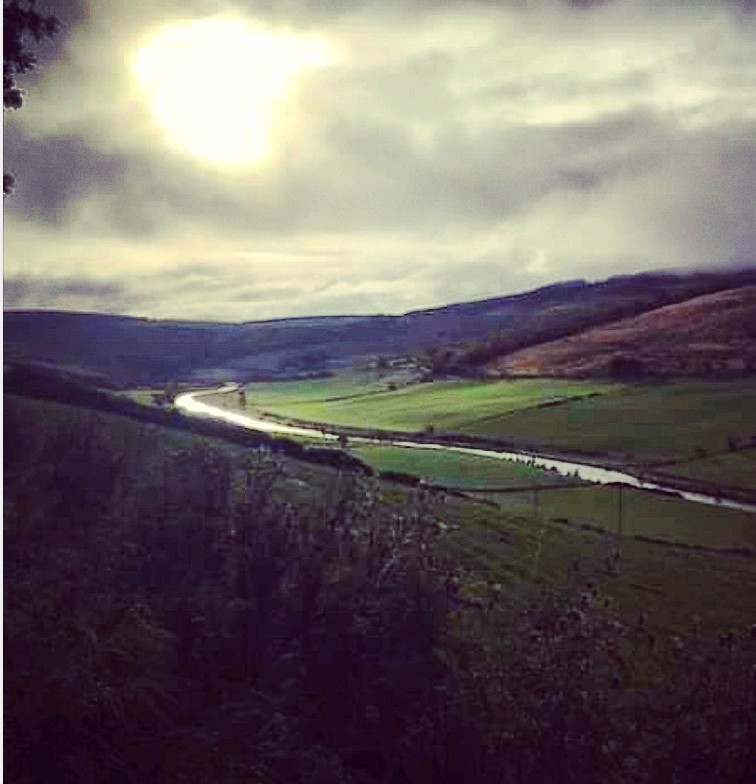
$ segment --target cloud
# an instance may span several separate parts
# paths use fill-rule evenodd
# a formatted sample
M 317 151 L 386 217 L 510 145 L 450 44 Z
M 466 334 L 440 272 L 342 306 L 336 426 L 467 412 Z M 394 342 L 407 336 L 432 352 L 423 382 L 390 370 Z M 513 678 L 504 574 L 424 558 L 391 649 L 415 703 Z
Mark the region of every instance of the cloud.
M 86 310 L 95 298 L 101 305 L 100 310 L 104 312 L 118 312 L 129 304 L 123 286 L 116 283 L 100 282 L 82 278 L 64 278 L 57 280 L 50 280 L 19 276 L 4 279 L 3 291 L 4 307 L 14 309 L 26 309 L 39 308 L 69 310 Z
M 31 303 L 88 302 L 91 309 L 121 307 L 132 313 L 175 317 L 248 319 L 341 312 L 395 312 L 521 290 L 565 278 L 592 277 L 671 266 L 701 266 L 756 260 L 756 232 L 751 215 L 756 179 L 756 35 L 739 4 L 543 2 L 341 3 L 241 3 L 235 6 L 268 23 L 327 36 L 341 54 L 331 67 L 306 75 L 291 98 L 289 120 L 269 162 L 252 170 L 222 173 L 166 144 L 135 87 L 127 65 L 141 36 L 171 19 L 217 14 L 217 1 L 141 3 L 90 2 L 85 14 L 72 2 L 71 29 L 50 66 L 39 71 L 25 107 L 7 120 L 6 157 L 18 175 L 18 193 L 6 202 L 6 275 L 26 283 L 11 289 L 10 300 Z M 43 284 L 60 278 L 96 281 L 101 287 L 67 292 Z M 224 63 L 212 63 L 220 80 Z

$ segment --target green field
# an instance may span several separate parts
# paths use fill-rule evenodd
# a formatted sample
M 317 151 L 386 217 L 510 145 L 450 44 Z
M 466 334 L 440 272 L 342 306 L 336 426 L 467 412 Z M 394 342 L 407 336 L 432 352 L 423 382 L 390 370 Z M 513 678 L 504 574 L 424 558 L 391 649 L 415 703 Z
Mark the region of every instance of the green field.
M 478 436 L 534 448 L 592 453 L 651 466 L 658 464 L 665 473 L 737 488 L 756 490 L 756 473 L 751 452 L 728 453 L 731 438 L 746 439 L 756 437 L 756 384 L 752 381 L 706 382 L 624 385 L 559 380 L 473 381 L 446 381 L 413 385 L 391 391 L 375 387 L 383 383 L 374 376 L 347 374 L 323 380 L 247 385 L 247 408 L 307 421 L 372 429 L 423 431 L 432 427 L 435 432 Z M 226 407 L 239 407 L 237 395 L 218 395 L 207 400 Z M 387 467 L 394 458 L 385 457 Z
M 417 431 L 432 425 L 436 432 L 454 432 L 559 449 L 619 453 L 651 461 L 687 459 L 706 452 L 727 451 L 729 438 L 756 435 L 756 385 L 751 381 L 715 382 L 687 382 L 635 386 L 559 380 L 473 381 L 444 381 L 412 385 L 392 391 L 376 391 L 377 380 L 363 376 L 350 375 L 313 381 L 247 385 L 247 405 L 283 416 L 339 425 Z M 217 397 L 227 405 L 236 405 L 236 396 Z M 561 400 L 566 402 L 555 405 L 543 405 Z
M 339 382 L 338 378 L 313 381 L 246 385 L 247 405 L 276 414 L 314 421 L 347 426 L 415 431 L 432 426 L 438 431 L 472 432 L 478 423 L 491 417 L 556 401 L 619 389 L 619 385 L 587 382 L 533 380 L 488 382 L 472 381 L 438 381 L 433 383 L 415 384 L 393 390 L 375 391 L 375 385 L 381 382 L 349 375 Z M 234 405 L 236 396 L 229 396 L 225 403 Z
M 374 445 L 350 447 L 351 452 L 378 471 L 391 471 L 413 475 L 449 488 L 513 488 L 540 485 L 558 486 L 576 482 L 573 478 L 568 479 L 554 472 L 543 470 L 527 464 L 438 450 L 430 450 Z
M 710 457 L 683 462 L 664 467 L 662 471 L 678 476 L 723 484 L 733 488 L 756 490 L 756 447 L 741 451 L 721 454 Z
M 536 511 L 546 518 L 595 525 L 608 531 L 618 532 L 621 526 L 624 537 L 637 535 L 685 545 L 715 548 L 745 548 L 756 552 L 756 515 L 744 511 L 689 502 L 659 494 L 631 489 L 595 485 L 583 488 L 569 488 L 539 492 L 536 500 L 532 493 L 516 494 L 487 494 L 483 497 L 501 503 L 506 509 L 526 514 Z
M 590 399 L 570 401 L 563 405 L 543 409 L 505 413 L 496 418 L 466 426 L 464 432 L 476 435 L 520 441 L 566 449 L 626 453 L 648 459 L 689 458 L 700 450 L 723 451 L 727 449 L 729 436 L 756 436 L 756 384 L 752 382 L 732 382 L 706 383 L 682 382 L 671 384 L 627 387 Z
M 712 552 L 625 538 L 619 546 L 614 536 L 576 529 L 533 512 L 528 506 L 495 508 L 473 504 L 457 498 L 448 500 L 434 511 L 448 526 L 444 544 L 488 584 L 529 583 L 533 581 L 565 583 L 576 565 L 584 574 L 602 581 L 602 592 L 621 610 L 629 613 L 648 612 L 650 625 L 658 632 L 666 635 L 694 629 L 698 623 L 706 634 L 734 625 L 753 623 L 753 596 L 756 591 L 756 560 L 752 557 Z M 607 580 L 605 569 L 606 553 L 617 546 L 621 554 L 615 577 Z

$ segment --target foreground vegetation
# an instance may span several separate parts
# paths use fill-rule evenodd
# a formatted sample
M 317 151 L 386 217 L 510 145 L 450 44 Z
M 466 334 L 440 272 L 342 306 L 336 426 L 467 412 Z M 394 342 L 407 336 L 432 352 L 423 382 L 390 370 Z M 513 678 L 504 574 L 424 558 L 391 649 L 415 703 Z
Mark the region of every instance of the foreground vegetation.
M 424 491 L 406 489 L 203 438 L 55 405 L 9 398 L 5 407 L 6 773 L 18 781 L 207 782 L 563 782 L 744 782 L 754 737 L 756 640 L 746 627 L 756 580 L 751 559 L 710 555 L 629 540 L 620 545 L 614 539 Z

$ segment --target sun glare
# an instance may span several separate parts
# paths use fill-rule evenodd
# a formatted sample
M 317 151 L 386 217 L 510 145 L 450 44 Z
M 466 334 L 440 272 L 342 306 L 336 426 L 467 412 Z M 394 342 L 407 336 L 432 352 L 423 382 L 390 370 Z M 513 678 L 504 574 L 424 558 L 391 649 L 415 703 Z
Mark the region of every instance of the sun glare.
M 323 67 L 332 60 L 326 40 L 313 36 L 269 31 L 238 19 L 209 19 L 177 23 L 165 27 L 139 47 L 133 64 L 135 76 L 155 120 L 172 144 L 208 162 L 229 167 L 244 167 L 260 161 L 270 154 L 275 127 L 281 122 L 284 101 L 295 77 L 304 71 Z

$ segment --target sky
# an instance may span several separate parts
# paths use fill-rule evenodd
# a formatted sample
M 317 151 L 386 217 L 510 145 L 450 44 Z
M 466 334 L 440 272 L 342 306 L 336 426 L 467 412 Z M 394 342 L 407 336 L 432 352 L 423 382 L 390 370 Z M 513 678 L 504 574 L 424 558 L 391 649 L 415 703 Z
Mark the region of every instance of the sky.
M 4 201 L 4 307 L 51 308 L 185 319 L 239 321 L 309 315 L 392 313 L 514 293 L 577 277 L 591 280 L 655 269 L 703 269 L 756 264 L 756 10 L 751 0 L 615 0 L 237 0 L 39 0 L 64 21 L 64 31 L 41 54 L 39 69 L 21 84 L 28 91 L 22 109 L 4 114 L 4 166 L 17 176 L 16 192 Z

